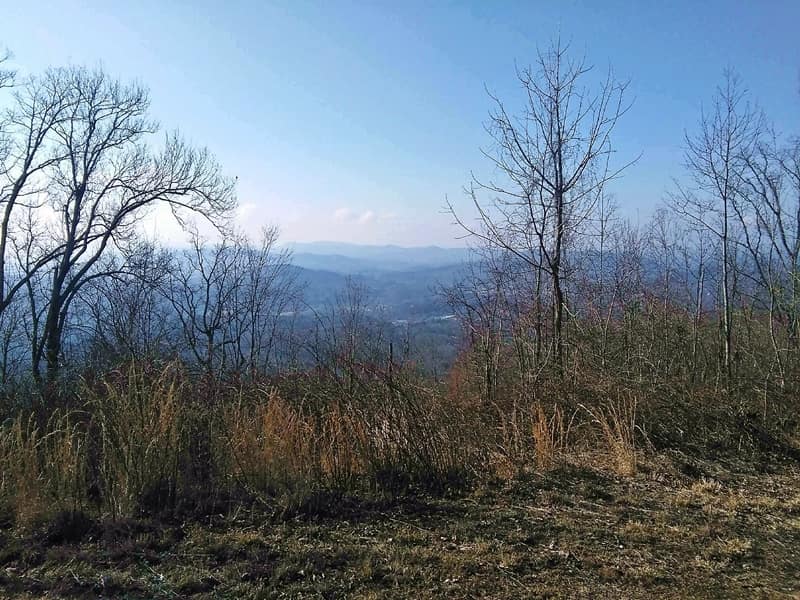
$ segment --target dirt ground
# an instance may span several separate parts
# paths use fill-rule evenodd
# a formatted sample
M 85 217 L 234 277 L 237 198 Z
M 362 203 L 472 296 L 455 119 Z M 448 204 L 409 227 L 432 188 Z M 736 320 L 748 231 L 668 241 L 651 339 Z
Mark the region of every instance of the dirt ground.
M 800 469 L 797 464 L 704 462 L 673 455 L 649 460 L 633 478 L 616 477 L 587 466 L 569 466 L 445 498 L 420 495 L 393 501 L 358 501 L 337 497 L 323 514 L 278 517 L 243 511 L 185 522 L 130 521 L 90 525 L 80 543 L 46 542 L 44 535 L 24 536 L 0 530 L 0 596 L 7 598 L 509 598 L 800 598 Z

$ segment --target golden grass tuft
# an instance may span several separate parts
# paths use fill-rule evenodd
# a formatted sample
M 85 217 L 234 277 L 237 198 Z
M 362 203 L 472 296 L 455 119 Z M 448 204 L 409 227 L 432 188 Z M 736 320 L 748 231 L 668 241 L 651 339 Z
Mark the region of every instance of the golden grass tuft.
M 539 470 L 547 470 L 553 468 L 565 455 L 568 447 L 572 418 L 568 423 L 560 407 L 556 404 L 548 417 L 542 404 L 538 402 L 533 405 L 531 427 L 534 446 L 536 465 Z
M 613 468 L 619 475 L 632 476 L 637 472 L 638 461 L 637 456 L 637 405 L 636 398 L 622 398 L 616 402 L 610 401 L 597 408 L 591 408 L 583 407 L 589 414 L 596 426 L 598 426 Z

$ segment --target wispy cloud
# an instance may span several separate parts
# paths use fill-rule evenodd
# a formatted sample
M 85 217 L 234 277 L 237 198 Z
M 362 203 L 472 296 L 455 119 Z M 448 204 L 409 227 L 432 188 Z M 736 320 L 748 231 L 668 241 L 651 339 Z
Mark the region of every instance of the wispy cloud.
M 333 214 L 333 218 L 336 223 L 364 226 L 375 223 L 381 223 L 395 219 L 397 215 L 391 212 L 385 213 L 379 213 L 373 210 L 369 209 L 362 212 L 355 211 L 346 207 L 342 207 L 335 210 Z
M 376 216 L 372 210 L 367 210 L 358 217 L 356 221 L 359 225 L 364 225 L 368 224 L 374 220 Z

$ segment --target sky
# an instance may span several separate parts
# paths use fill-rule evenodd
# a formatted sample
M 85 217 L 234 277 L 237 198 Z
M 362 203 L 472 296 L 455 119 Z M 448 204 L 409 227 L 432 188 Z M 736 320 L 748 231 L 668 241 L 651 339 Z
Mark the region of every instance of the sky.
M 628 97 L 635 102 L 615 131 L 613 142 L 620 162 L 642 157 L 609 187 L 623 214 L 637 221 L 646 220 L 681 175 L 684 135 L 696 130 L 703 104 L 709 105 L 725 68 L 732 66 L 781 134 L 800 133 L 800 1 L 675 1 L 423 2 L 182 1 L 113 1 L 46 0 L 38 3 L 3 2 L 0 43 L 14 53 L 13 66 L 22 74 L 68 64 L 99 66 L 124 81 L 136 80 L 150 88 L 153 115 L 166 130 L 177 129 L 193 143 L 210 148 L 230 176 L 238 177 L 239 225 L 253 235 L 264 225 L 278 225 L 283 241 L 325 240 L 375 244 L 456 246 L 465 243 L 443 208 L 448 199 L 467 216 L 470 204 L 463 191 L 473 173 L 486 177 L 492 170 L 480 150 L 490 143 L 484 128 L 491 105 L 487 89 L 513 107 L 521 98 L 514 65 L 527 66 L 558 34 L 601 75 L 611 68 L 618 79 L 629 80 Z M 157 213 L 147 221 L 154 234 L 176 235 L 164 215 Z

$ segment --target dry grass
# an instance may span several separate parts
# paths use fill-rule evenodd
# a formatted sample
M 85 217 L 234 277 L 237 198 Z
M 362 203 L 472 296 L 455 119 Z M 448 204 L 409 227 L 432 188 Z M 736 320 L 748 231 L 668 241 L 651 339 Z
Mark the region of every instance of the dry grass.
M 557 404 L 553 409 L 549 417 L 541 403 L 536 403 L 533 408 L 532 433 L 535 445 L 535 455 L 537 468 L 541 470 L 547 470 L 560 463 L 566 455 L 569 445 L 570 432 L 574 417 L 567 422 L 561 409 Z
M 609 401 L 596 408 L 583 407 L 592 418 L 595 425 L 599 428 L 614 470 L 620 475 L 631 476 L 637 472 L 637 435 L 643 434 L 637 424 L 637 402 L 635 398 L 624 398 L 615 402 Z
M 101 392 L 90 393 L 87 405 L 92 414 L 91 431 L 96 434 L 99 477 L 104 508 L 114 517 L 134 515 L 147 508 L 169 505 L 174 502 L 179 478 L 179 469 L 184 448 L 185 405 L 181 401 L 182 376 L 177 365 L 170 365 L 153 374 L 133 363 L 122 377 L 105 381 Z
M 243 400 L 223 409 L 226 444 L 229 448 L 228 473 L 231 478 L 245 489 L 264 501 L 281 493 L 291 491 L 303 485 L 313 485 L 319 476 L 315 459 L 317 431 L 312 420 L 291 407 L 273 392 L 268 394 L 264 401 L 249 403 Z
M 461 398 L 452 382 L 448 393 L 411 374 L 396 371 L 388 381 L 372 375 L 359 382 L 356 395 L 336 387 L 335 378 L 309 380 L 299 396 L 272 386 L 271 382 L 212 385 L 186 373 L 180 365 L 133 364 L 82 387 L 80 411 L 56 411 L 45 421 L 23 411 L 0 426 L 0 521 L 25 528 L 39 516 L 61 511 L 82 511 L 94 518 L 126 519 L 131 517 L 219 513 L 250 506 L 255 499 L 263 509 L 286 515 L 330 510 L 324 505 L 337 497 L 394 498 L 421 493 L 452 494 L 498 479 L 504 481 L 579 464 L 599 465 L 618 476 L 636 477 L 642 460 L 653 460 L 655 450 L 644 431 L 636 389 L 616 389 L 613 382 L 598 381 L 584 387 L 548 384 L 533 390 L 513 391 L 491 403 L 476 400 L 471 391 Z M 650 401 L 644 405 L 649 425 L 658 415 Z
M 0 519 L 6 519 L 10 516 L 20 527 L 26 528 L 57 512 L 75 510 L 84 504 L 87 488 L 86 461 L 86 435 L 80 425 L 79 416 L 69 411 L 55 410 L 43 427 L 39 426 L 33 416 L 18 415 L 0 427 L 0 510 L 4 509 L 7 514 L 0 515 Z
M 712 464 L 701 465 L 715 477 L 695 480 L 678 475 L 677 466 L 641 461 L 635 478 L 619 478 L 596 470 L 567 467 L 512 482 L 482 486 L 471 493 L 449 498 L 418 496 L 387 504 L 340 502 L 334 518 L 273 520 L 265 513 L 240 511 L 201 522 L 162 524 L 143 521 L 87 537 L 79 544 L 44 546 L 39 540 L 0 533 L 0 582 L 4 597 L 253 598 L 579 598 L 793 598 L 798 592 L 800 525 L 797 503 L 774 502 L 774 498 L 800 498 L 800 473 L 793 467 L 766 475 L 743 463 L 731 471 Z M 673 499 L 688 496 L 722 502 L 723 509 L 709 512 Z M 652 470 L 665 470 L 665 479 L 652 477 Z
M 301 505 L 319 492 L 379 492 L 394 495 L 416 487 L 444 489 L 464 483 L 476 464 L 477 426 L 459 407 L 443 402 L 433 391 L 410 381 L 387 386 L 379 381 L 371 384 L 357 401 L 344 395 L 327 394 L 316 398 L 286 400 L 276 390 L 255 386 L 209 390 L 186 374 L 178 363 L 159 367 L 132 363 L 127 369 L 114 372 L 81 388 L 81 411 L 55 413 L 41 426 L 34 415 L 22 411 L 0 428 L 0 499 L 3 518 L 22 525 L 47 507 L 85 511 L 117 519 L 174 510 L 202 502 L 204 494 L 214 497 L 210 502 L 258 500 L 265 506 Z
M 795 576 L 800 565 L 793 550 L 800 542 L 800 478 L 796 469 L 773 466 L 774 455 L 752 454 L 738 472 L 693 455 L 657 451 L 644 433 L 642 413 L 649 424 L 660 415 L 650 402 L 638 405 L 641 390 L 615 388 L 613 381 L 561 388 L 549 385 L 484 402 L 467 392 L 463 399 L 404 373 L 359 381 L 358 394 L 346 393 L 331 380 L 310 381 L 300 395 L 273 388 L 270 382 L 211 387 L 175 365 L 133 365 L 82 387 L 80 411 L 57 410 L 45 420 L 22 412 L 0 426 L 0 586 L 9 596 L 202 597 L 488 597 L 497 598 L 579 596 L 626 597 L 752 597 L 797 592 Z
M 468 465 L 468 445 L 458 443 L 463 437 L 463 424 L 455 413 L 427 398 L 411 403 L 378 401 L 355 403 L 335 401 L 314 411 L 305 411 L 282 398 L 274 389 L 223 407 L 223 425 L 226 453 L 218 459 L 226 466 L 223 470 L 236 485 L 268 504 L 285 495 L 301 501 L 297 496 L 324 490 L 343 492 L 373 490 L 394 494 L 410 486 L 446 482 L 449 475 Z

